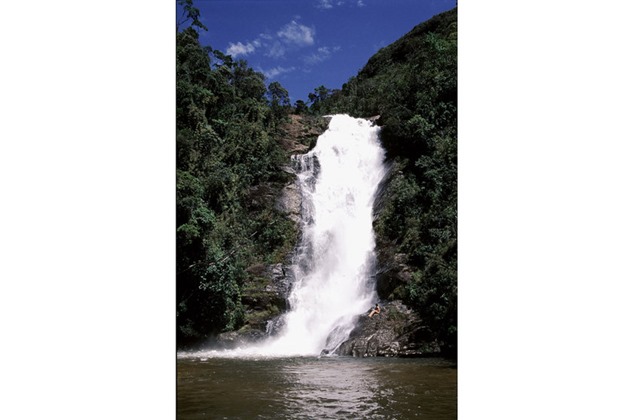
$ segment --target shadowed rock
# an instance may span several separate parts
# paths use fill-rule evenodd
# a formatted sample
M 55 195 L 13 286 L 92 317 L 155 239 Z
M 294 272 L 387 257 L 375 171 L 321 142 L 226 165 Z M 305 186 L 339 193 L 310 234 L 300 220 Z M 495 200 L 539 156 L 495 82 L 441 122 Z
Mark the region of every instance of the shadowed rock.
M 221 349 L 234 349 L 238 347 L 246 346 L 257 342 L 265 338 L 268 335 L 262 331 L 251 329 L 245 329 L 238 331 L 232 331 L 219 334 L 211 344 L 216 348 Z
M 408 357 L 439 356 L 441 351 L 439 343 L 431 339 L 430 331 L 422 322 L 419 316 L 412 310 L 408 308 L 400 301 L 393 301 L 381 306 L 381 313 L 370 318 L 366 315 L 359 316 L 357 325 L 350 335 L 349 339 L 343 342 L 332 354 L 359 357 Z

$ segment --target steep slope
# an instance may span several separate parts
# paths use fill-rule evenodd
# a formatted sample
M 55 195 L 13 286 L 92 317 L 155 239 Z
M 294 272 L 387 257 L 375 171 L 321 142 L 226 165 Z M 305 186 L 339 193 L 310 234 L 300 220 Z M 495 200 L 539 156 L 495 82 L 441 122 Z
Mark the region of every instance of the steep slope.
M 385 300 L 402 300 L 417 311 L 426 327 L 445 352 L 454 353 L 456 349 L 457 309 L 457 9 L 453 9 L 418 25 L 400 39 L 376 53 L 358 74 L 320 104 L 320 109 L 325 113 L 343 112 L 358 116 L 381 115 L 377 123 L 382 126 L 382 141 L 393 167 L 376 209 L 375 229 L 377 233 L 379 260 L 382 268 L 377 280 L 378 293 Z

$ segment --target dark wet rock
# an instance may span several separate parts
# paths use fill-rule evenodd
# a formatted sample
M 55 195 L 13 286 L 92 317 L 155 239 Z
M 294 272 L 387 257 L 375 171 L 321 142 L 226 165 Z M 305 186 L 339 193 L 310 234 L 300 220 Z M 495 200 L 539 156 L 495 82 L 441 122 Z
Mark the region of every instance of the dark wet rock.
M 275 335 L 282 330 L 285 325 L 285 314 L 281 314 L 271 319 L 267 322 L 266 329 L 266 334 L 270 336 L 274 336 Z
M 253 278 L 246 281 L 242 290 L 242 303 L 246 305 L 251 309 L 260 310 L 268 309 L 272 306 L 277 307 L 281 310 L 286 310 L 286 295 L 283 285 L 276 285 L 271 279 L 263 278 Z
M 406 254 L 394 253 L 390 247 L 381 246 L 377 246 L 377 259 L 380 269 L 376 277 L 376 286 L 379 297 L 386 300 L 396 300 L 404 298 L 406 285 L 410 283 L 412 279 L 412 275 L 410 267 L 406 263 Z
M 286 309 L 287 307 L 287 303 L 286 299 L 291 287 L 291 279 L 289 275 L 290 270 L 288 266 L 281 263 L 269 265 L 267 271 L 268 276 L 267 277 L 271 279 L 271 283 L 264 288 L 268 292 L 274 293 L 280 300 L 284 300 L 283 304 L 279 305 Z
M 393 301 L 381 306 L 381 313 L 370 318 L 366 315 L 359 316 L 357 325 L 348 338 L 332 353 L 340 355 L 359 357 L 410 357 L 439 356 L 441 351 L 440 344 L 431 338 L 431 332 L 422 322 L 420 318 L 414 311 L 407 307 L 400 301 Z
M 250 277 L 245 282 L 242 288 L 242 302 L 245 308 L 245 324 L 237 331 L 226 332 L 218 335 L 214 344 L 221 348 L 233 348 L 253 343 L 261 340 L 279 330 L 283 325 L 283 313 L 288 309 L 287 298 L 291 285 L 287 266 L 281 263 L 271 265 L 257 264 L 247 268 Z
M 230 349 L 254 343 L 263 339 L 267 336 L 265 332 L 248 328 L 244 328 L 238 331 L 232 331 L 219 334 L 215 339 L 214 346 L 223 349 Z
M 399 252 L 396 242 L 389 239 L 378 230 L 376 237 L 376 249 L 375 247 L 377 265 L 378 269 L 375 277 L 377 293 L 381 299 L 389 301 L 396 300 L 404 300 L 406 296 L 406 288 L 412 279 L 412 272 L 407 263 L 407 255 Z M 393 202 L 393 194 L 388 187 L 393 177 L 401 173 L 398 166 L 393 163 L 387 164 L 387 174 L 379 186 L 374 204 L 374 216 L 378 219 L 388 203 Z
M 257 264 L 247 268 L 249 277 L 242 286 L 242 303 L 245 308 L 245 324 L 243 328 L 246 331 L 253 330 L 261 332 L 267 331 L 270 321 L 277 317 L 288 309 L 287 297 L 290 289 L 290 280 L 287 274 L 288 268 L 282 263 L 270 265 Z

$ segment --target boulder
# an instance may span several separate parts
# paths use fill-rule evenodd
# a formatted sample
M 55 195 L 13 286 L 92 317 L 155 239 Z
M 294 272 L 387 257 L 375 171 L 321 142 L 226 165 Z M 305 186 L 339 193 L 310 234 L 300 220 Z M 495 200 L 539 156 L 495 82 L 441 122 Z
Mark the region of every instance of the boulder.
M 400 301 L 391 301 L 381 306 L 381 313 L 370 318 L 366 314 L 359 316 L 356 326 L 351 333 L 348 339 L 331 353 L 338 355 L 360 357 L 408 357 L 439 356 L 441 351 L 440 344 L 431 338 L 431 332 L 422 322 L 419 316 Z

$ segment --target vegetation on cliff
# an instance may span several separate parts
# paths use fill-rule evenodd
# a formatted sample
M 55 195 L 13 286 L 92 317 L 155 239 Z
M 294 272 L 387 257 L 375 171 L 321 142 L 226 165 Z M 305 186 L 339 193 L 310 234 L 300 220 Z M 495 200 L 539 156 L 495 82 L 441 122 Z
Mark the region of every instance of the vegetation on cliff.
M 197 22 L 196 8 L 190 10 L 192 25 L 177 34 L 176 56 L 177 182 L 176 200 L 177 214 L 177 339 L 182 343 L 202 338 L 214 333 L 239 328 L 244 322 L 245 312 L 241 297 L 244 282 L 247 278 L 246 268 L 253 263 L 277 263 L 290 252 L 296 240 L 296 231 L 292 223 L 274 208 L 275 200 L 261 199 L 262 185 L 281 188 L 290 178 L 278 168 L 288 159 L 283 149 L 275 139 L 287 117 L 288 93 L 278 82 L 265 86 L 263 75 L 250 68 L 245 61 L 235 61 L 221 52 L 200 45 L 197 30 L 204 29 Z

